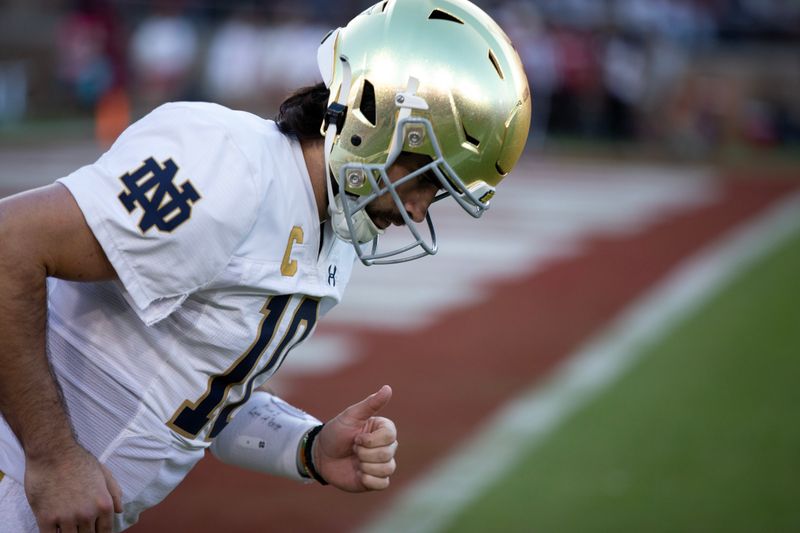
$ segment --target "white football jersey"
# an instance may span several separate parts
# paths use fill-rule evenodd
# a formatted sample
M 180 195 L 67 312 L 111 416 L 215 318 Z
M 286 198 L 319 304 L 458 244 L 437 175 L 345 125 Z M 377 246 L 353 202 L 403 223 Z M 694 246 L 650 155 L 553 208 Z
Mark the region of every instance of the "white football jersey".
M 311 334 L 319 317 L 340 301 L 356 258 L 352 245 L 335 238 L 328 223 L 321 225 L 300 144 L 281 134 L 273 122 L 206 102 L 164 104 L 126 130 L 108 152 L 95 163 L 59 180 L 75 197 L 87 221 L 118 274 L 118 282 L 80 283 L 50 280 L 48 352 L 62 388 L 78 438 L 92 452 L 101 459 L 118 436 L 132 432 L 193 450 L 207 446 L 258 386 L 276 372 L 291 349 Z M 0 470 L 22 481 L 22 452 L 4 421 L 0 420 Z

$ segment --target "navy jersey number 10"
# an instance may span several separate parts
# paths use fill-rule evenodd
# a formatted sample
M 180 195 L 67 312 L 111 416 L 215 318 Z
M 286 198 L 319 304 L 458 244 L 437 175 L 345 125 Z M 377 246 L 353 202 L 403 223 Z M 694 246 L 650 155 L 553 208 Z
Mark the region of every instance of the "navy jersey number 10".
M 260 323 L 257 337 L 247 350 L 225 371 L 210 377 L 205 392 L 195 401 L 186 400 L 176 411 L 167 424 L 173 430 L 187 438 L 194 438 L 213 420 L 213 425 L 207 439 L 213 439 L 229 422 L 232 412 L 247 401 L 251 395 L 254 381 L 258 376 L 276 371 L 291 348 L 304 340 L 311 332 L 317 319 L 319 303 L 317 298 L 303 297 L 291 317 L 285 317 L 287 308 L 292 300 L 292 295 L 278 295 L 270 298 L 260 311 L 264 316 Z M 225 403 L 231 387 L 246 382 L 244 395 L 240 401 Z M 273 350 L 267 351 L 279 326 L 287 321 L 290 322 L 281 340 Z M 268 357 L 266 365 L 257 372 L 252 372 L 264 355 Z M 301 327 L 303 331 L 298 339 L 294 338 Z

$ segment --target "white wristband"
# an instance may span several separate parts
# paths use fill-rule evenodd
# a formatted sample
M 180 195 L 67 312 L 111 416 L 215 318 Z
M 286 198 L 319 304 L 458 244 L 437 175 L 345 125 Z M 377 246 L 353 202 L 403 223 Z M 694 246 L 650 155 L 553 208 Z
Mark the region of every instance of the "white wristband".
M 215 439 L 210 448 L 211 452 L 223 462 L 248 469 L 299 480 L 309 480 L 298 471 L 298 447 L 306 432 L 321 423 L 318 419 L 290 405 L 279 398 L 263 391 L 255 391 L 227 426 Z

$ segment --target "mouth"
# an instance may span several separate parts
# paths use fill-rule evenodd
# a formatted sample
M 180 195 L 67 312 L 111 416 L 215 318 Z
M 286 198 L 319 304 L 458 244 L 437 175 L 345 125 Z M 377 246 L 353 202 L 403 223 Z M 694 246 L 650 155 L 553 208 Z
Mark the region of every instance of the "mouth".
M 373 222 L 375 226 L 382 230 L 386 230 L 390 226 L 405 226 L 405 222 L 402 218 L 398 218 L 392 217 L 388 215 L 378 215 L 373 218 Z
M 376 216 L 378 217 L 374 217 L 373 222 L 377 228 L 378 227 L 380 230 L 384 230 L 389 227 L 390 223 L 387 219 L 382 216 Z

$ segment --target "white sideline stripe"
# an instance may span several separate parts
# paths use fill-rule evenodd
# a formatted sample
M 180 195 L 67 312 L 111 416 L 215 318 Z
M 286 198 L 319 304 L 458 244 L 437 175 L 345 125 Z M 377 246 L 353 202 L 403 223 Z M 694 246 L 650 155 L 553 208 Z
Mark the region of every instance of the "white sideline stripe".
M 432 532 L 441 530 L 463 508 L 516 463 L 527 450 L 543 441 L 560 423 L 620 377 L 644 352 L 644 346 L 654 341 L 719 290 L 740 271 L 800 229 L 800 194 L 794 194 L 751 223 L 747 223 L 685 262 L 625 311 L 605 330 L 576 352 L 544 383 L 530 388 L 503 408 L 453 454 L 424 477 L 404 490 L 394 505 L 361 529 L 361 533 Z

